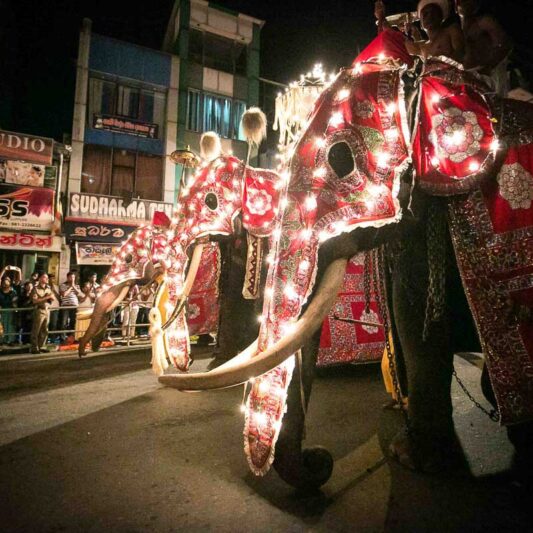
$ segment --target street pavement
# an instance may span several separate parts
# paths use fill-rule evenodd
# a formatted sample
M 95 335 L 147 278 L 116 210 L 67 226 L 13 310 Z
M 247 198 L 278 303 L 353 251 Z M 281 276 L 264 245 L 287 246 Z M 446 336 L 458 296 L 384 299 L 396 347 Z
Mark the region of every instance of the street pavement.
M 381 408 L 389 399 L 382 386 L 379 365 L 341 367 L 318 372 L 309 409 L 306 444 L 323 444 L 334 455 L 335 467 L 331 480 L 317 494 L 301 496 L 282 482 L 274 471 L 259 479 L 248 471 L 242 444 L 243 417 L 239 410 L 243 388 L 186 395 L 160 386 L 148 367 L 150 356 L 146 349 L 94 354 L 80 361 L 74 354 L 0 357 L 0 530 L 5 531 L 115 531 L 119 532 L 150 531 L 296 532 L 305 531 L 533 531 L 531 494 L 512 469 L 513 451 L 503 430 L 478 411 L 454 383 L 453 394 L 456 426 L 466 457 L 468 468 L 438 476 L 421 475 L 406 470 L 389 459 L 386 452 L 391 438 L 402 426 L 401 413 Z M 456 357 L 456 371 L 479 400 L 480 360 L 472 357 Z M 192 370 L 204 370 L 209 360 L 205 351 L 198 353 Z

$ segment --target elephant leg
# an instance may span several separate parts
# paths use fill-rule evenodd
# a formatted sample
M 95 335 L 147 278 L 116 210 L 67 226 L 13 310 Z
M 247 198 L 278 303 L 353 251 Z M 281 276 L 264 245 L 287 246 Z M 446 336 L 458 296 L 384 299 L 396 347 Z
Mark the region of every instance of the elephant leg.
M 274 465 L 275 470 L 284 481 L 299 490 L 312 491 L 317 489 L 330 478 L 333 467 L 333 460 L 331 454 L 325 449 L 320 446 L 302 450 L 302 441 L 304 437 L 305 425 L 305 415 L 302 404 L 302 397 L 300 387 L 300 367 L 296 365 L 287 398 L 287 411 L 283 419 L 282 427 L 276 447 Z M 305 408 L 307 409 L 315 372 L 315 366 L 321 332 L 319 330 L 302 350 L 302 374 L 301 378 L 305 399 Z
M 406 366 L 409 396 L 409 405 L 408 409 L 410 425 L 408 434 L 399 435 L 392 443 L 391 450 L 405 465 L 425 471 L 437 471 L 450 467 L 450 460 L 456 461 L 457 455 L 449 452 L 457 449 L 457 445 L 452 416 L 451 387 L 453 368 L 453 350 L 450 340 L 450 321 L 448 312 L 438 321 L 431 323 L 426 339 L 423 337 L 429 281 L 429 273 L 425 235 L 425 228 L 419 223 L 419 235 L 405 241 L 393 275 L 393 311 L 398 334 Z
M 222 245 L 222 260 L 220 280 L 220 298 L 219 323 L 215 358 L 210 365 L 210 369 L 216 367 L 232 358 L 254 341 L 257 336 L 259 328 L 257 317 L 261 312 L 256 309 L 258 301 L 245 299 L 242 295 L 245 271 L 247 249 L 245 237 L 232 240 Z

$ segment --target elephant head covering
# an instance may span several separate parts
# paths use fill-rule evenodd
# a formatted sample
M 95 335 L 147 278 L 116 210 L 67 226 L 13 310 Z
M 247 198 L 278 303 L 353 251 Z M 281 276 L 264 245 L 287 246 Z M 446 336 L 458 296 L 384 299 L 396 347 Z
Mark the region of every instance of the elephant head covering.
M 447 0 L 420 0 L 418 4 L 418 8 L 417 9 L 419 18 L 424 7 L 431 4 L 435 4 L 439 6 L 442 12 L 443 16 L 443 20 L 447 19 L 449 15 L 449 4 Z

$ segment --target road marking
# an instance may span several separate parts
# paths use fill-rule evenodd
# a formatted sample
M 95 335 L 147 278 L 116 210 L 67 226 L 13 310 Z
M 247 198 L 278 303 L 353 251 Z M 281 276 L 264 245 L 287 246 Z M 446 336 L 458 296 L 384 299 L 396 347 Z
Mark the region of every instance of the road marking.
M 162 387 L 151 370 L 143 370 L 118 376 L 60 388 L 13 398 L 0 402 L 0 445 L 4 445 L 36 433 L 77 419 L 84 416 L 156 390 Z

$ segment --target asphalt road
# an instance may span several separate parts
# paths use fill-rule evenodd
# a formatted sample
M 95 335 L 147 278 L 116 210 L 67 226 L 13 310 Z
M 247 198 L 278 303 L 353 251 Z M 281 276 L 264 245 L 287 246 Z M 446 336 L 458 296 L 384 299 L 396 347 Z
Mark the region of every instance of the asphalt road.
M 242 446 L 243 419 L 239 409 L 243 389 L 187 395 L 161 387 L 148 368 L 149 354 L 138 351 L 92 356 L 80 361 L 74 356 L 20 356 L 0 358 L 0 530 L 5 531 L 234 531 L 241 532 L 291 531 L 533 531 L 530 495 L 512 471 L 512 451 L 504 431 L 476 410 L 461 392 L 454 389 L 455 421 L 469 467 L 462 471 L 434 477 L 415 474 L 391 462 L 384 453 L 392 436 L 402 427 L 400 414 L 380 409 L 388 398 L 382 386 L 379 366 L 343 367 L 321 373 L 315 384 L 308 417 L 307 443 L 326 445 L 336 459 L 333 476 L 320 493 L 305 497 L 297 495 L 272 472 L 259 479 L 248 472 Z M 457 371 L 478 396 L 479 363 L 456 357 Z M 204 368 L 208 359 L 198 360 L 196 368 Z

